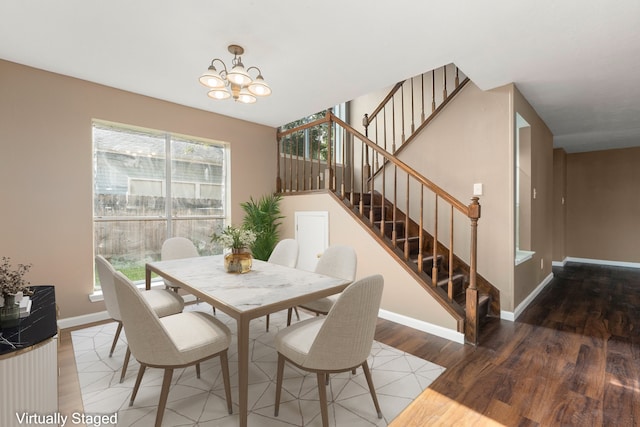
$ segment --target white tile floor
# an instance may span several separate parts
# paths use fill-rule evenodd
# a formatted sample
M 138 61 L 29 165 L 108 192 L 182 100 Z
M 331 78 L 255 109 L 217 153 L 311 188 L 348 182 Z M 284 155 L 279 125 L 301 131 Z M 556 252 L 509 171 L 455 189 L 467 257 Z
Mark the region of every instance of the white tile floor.
M 119 383 L 120 371 L 126 348 L 126 338 L 122 336 L 112 358 L 107 357 L 116 327 L 114 322 L 105 325 L 74 331 L 72 336 L 84 406 L 84 414 L 118 414 L 118 426 L 150 426 L 154 423 L 162 378 L 162 370 L 149 368 L 145 374 L 133 407 L 128 404 L 139 365 L 132 358 L 124 383 Z M 330 425 L 355 427 L 362 426 L 385 426 L 399 414 L 413 399 L 444 371 L 443 367 L 407 354 L 378 342 L 374 342 L 369 363 L 384 419 L 378 419 L 361 368 L 354 377 L 349 373 L 332 375 L 328 390 Z M 286 364 L 281 407 L 278 418 L 273 415 L 277 353 L 273 345 L 273 339 L 278 330 L 285 325 L 286 312 L 271 315 L 270 331 L 266 333 L 263 318 L 251 322 L 251 350 L 249 402 L 250 411 L 248 419 L 250 426 L 316 426 L 321 424 L 315 374 L 304 373 Z M 237 426 L 237 346 L 234 338 L 228 351 L 235 413 L 231 416 L 227 412 L 218 358 L 202 363 L 201 379 L 196 378 L 194 367 L 175 370 L 163 422 L 164 426 Z M 217 316 L 235 332 L 235 321 L 218 311 Z M 202 303 L 185 308 L 189 310 L 211 311 L 210 306 Z

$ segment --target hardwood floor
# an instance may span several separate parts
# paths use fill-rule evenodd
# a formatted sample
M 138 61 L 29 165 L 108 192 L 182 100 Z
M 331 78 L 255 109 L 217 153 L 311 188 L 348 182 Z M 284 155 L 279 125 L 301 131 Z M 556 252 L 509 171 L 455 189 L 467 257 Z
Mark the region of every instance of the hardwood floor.
M 563 268 L 554 269 L 554 279 L 519 318 L 515 323 L 493 319 L 481 334 L 481 344 L 475 349 L 426 336 L 416 332 L 404 334 L 400 327 L 380 321 L 376 339 L 445 366 L 447 370 L 393 422 L 392 426 L 465 425 L 551 426 L 640 426 L 640 327 L 640 270 L 586 265 L 569 264 Z
M 446 371 L 391 424 L 396 427 L 413 426 L 471 426 L 640 426 L 640 270 L 579 264 L 569 264 L 563 268 L 554 268 L 554 279 L 519 318 L 515 323 L 491 318 L 482 330 L 477 348 L 456 343 L 384 320 L 379 320 L 376 335 L 377 340 L 446 367 Z M 81 410 L 82 406 L 69 331 L 62 331 L 59 351 L 61 372 L 59 394 L 61 412 Z

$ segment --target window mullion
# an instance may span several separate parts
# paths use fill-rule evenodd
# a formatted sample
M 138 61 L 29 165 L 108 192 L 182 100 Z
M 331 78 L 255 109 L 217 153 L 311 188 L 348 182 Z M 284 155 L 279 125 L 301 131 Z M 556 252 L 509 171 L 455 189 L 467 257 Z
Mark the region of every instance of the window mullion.
M 167 219 L 167 238 L 172 237 L 173 235 L 173 230 L 172 211 L 173 207 L 171 187 L 172 187 L 172 172 L 171 139 L 171 135 L 167 133 L 165 136 L 165 198 L 166 201 L 165 206 L 165 215 Z

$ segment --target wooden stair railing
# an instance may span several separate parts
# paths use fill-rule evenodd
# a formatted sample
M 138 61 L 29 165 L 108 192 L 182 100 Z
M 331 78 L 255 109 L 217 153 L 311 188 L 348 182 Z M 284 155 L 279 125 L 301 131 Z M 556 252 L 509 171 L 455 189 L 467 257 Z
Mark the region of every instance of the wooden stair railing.
M 476 345 L 478 338 L 478 311 L 479 291 L 477 281 L 477 224 L 480 217 L 480 205 L 477 197 L 472 198 L 469 205 L 464 204 L 346 123 L 328 110 L 323 118 L 296 128 L 278 132 L 277 192 L 292 193 L 300 191 L 329 190 L 362 218 L 367 215 L 368 228 L 381 239 L 389 239 L 393 248 L 402 247 L 395 254 L 414 270 L 415 274 L 429 280 L 425 288 L 440 301 L 447 311 L 458 319 L 458 330 L 464 333 L 466 342 Z M 454 272 L 452 267 L 455 254 L 464 252 L 459 239 L 467 240 L 468 284 L 464 311 L 460 311 L 454 300 L 453 290 Z M 449 286 L 446 294 L 440 288 L 438 261 L 432 262 L 430 272 L 424 271 L 426 257 L 436 260 L 446 257 L 449 268 L 445 273 Z M 381 165 L 381 172 L 372 177 L 365 172 L 366 166 L 375 162 Z M 458 217 L 468 221 L 469 227 L 466 233 L 460 230 Z M 427 245 L 428 233 L 424 230 L 431 230 L 432 243 Z M 375 209 L 379 202 L 380 218 L 376 218 Z M 412 254 L 412 245 L 418 246 L 417 254 Z M 364 194 L 368 194 L 369 206 L 365 205 Z M 447 222 L 445 232 L 439 220 Z M 448 248 L 439 242 L 448 239 Z M 423 252 L 427 246 L 431 251 L 428 255 Z M 425 201 L 425 191 L 430 199 Z M 401 226 L 403 237 L 399 237 Z
M 397 83 L 375 109 L 363 117 L 364 134 L 376 144 L 392 154 L 396 154 L 435 117 L 469 80 L 465 75 L 460 82 L 460 71 L 454 64 L 450 64 Z M 380 165 L 368 165 L 377 171 Z M 429 113 L 428 99 L 431 100 Z

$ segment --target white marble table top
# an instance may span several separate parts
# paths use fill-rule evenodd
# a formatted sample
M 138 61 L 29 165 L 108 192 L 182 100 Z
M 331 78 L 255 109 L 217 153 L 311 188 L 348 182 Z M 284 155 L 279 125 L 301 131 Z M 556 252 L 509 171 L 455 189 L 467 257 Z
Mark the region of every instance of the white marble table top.
M 252 270 L 247 273 L 239 274 L 227 273 L 224 267 L 223 255 L 189 258 L 148 263 L 148 268 L 171 281 L 183 286 L 197 295 L 231 307 L 239 313 L 242 313 L 262 308 L 267 309 L 271 305 L 310 296 L 319 292 L 327 295 L 339 292 L 350 282 L 341 279 L 257 260 L 253 260 Z

